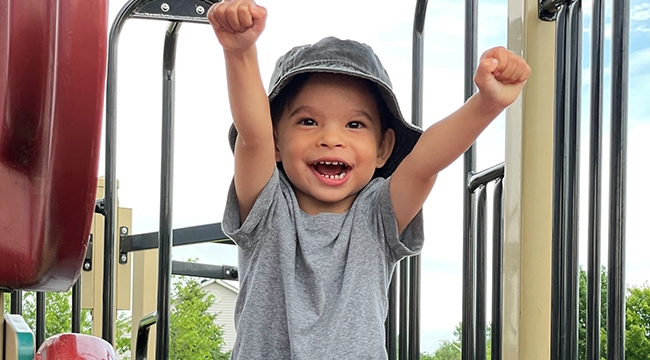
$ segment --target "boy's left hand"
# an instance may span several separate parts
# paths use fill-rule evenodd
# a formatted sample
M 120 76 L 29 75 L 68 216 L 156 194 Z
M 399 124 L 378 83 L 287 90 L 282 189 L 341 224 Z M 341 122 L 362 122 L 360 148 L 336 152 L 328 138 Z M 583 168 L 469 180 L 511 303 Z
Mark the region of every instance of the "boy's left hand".
M 530 75 L 531 69 L 523 58 L 514 54 L 503 47 L 496 47 L 486 51 L 480 58 L 477 70 L 474 77 L 475 82 L 479 91 L 483 98 L 493 105 L 504 108 L 508 106 L 514 102 L 518 96 Z

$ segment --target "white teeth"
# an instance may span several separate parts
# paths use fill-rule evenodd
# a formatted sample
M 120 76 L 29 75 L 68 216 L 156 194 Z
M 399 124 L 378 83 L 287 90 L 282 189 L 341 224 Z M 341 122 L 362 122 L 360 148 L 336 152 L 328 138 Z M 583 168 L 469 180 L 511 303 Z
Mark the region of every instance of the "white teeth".
M 344 178 L 346 174 L 344 171 L 343 173 L 342 173 L 338 175 L 334 175 L 320 174 L 324 177 L 328 179 L 330 179 L 339 180 Z
M 321 165 L 332 165 L 336 166 L 340 165 L 344 165 L 344 163 L 343 162 L 335 161 L 332 162 L 328 161 L 321 161 L 317 163 Z

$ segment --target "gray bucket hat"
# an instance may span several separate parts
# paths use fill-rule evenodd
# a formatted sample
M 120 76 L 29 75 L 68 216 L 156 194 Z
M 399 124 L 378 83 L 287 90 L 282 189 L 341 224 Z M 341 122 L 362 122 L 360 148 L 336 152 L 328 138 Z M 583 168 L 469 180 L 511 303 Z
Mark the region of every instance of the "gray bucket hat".
M 327 37 L 312 45 L 304 45 L 295 47 L 278 59 L 276 66 L 271 78 L 268 98 L 271 103 L 286 86 L 293 80 L 296 75 L 306 73 L 330 73 L 354 76 L 368 80 L 376 86 L 391 114 L 382 114 L 388 128 L 392 128 L 396 136 L 395 146 L 391 155 L 383 167 L 375 171 L 375 176 L 386 178 L 390 176 L 405 157 L 410 153 L 422 132 L 419 128 L 405 121 L 402 115 L 388 75 L 378 58 L 370 46 L 351 40 L 343 40 L 333 37 Z M 237 132 L 233 124 L 229 132 L 229 142 L 232 151 L 234 148 Z

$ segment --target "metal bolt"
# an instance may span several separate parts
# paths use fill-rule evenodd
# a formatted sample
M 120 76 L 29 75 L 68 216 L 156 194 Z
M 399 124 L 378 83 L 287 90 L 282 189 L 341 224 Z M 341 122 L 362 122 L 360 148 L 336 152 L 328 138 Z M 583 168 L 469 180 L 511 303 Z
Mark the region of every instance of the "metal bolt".
M 126 262 L 127 260 L 127 255 L 125 254 L 121 254 L 120 258 L 121 262 Z
M 197 14 L 202 15 L 204 14 L 205 10 L 203 6 L 197 6 L 196 9 Z
M 83 265 L 85 270 L 89 270 L 90 268 L 90 263 L 86 262 L 85 261 L 84 265 Z
M 163 3 L 161 6 L 161 10 L 164 12 L 168 12 L 170 8 L 168 4 L 167 3 Z
M 226 275 L 230 275 L 230 270 L 226 270 Z
M 122 234 L 125 235 L 126 235 L 128 231 L 127 227 L 121 227 L 121 229 L 120 229 Z

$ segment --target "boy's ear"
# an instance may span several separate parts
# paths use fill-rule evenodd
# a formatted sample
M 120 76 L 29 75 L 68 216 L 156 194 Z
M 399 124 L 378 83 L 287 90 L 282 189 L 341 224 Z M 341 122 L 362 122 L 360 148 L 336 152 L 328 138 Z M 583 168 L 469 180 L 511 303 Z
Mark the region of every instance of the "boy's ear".
M 376 168 L 380 168 L 384 166 L 391 154 L 395 145 L 395 141 L 396 139 L 394 129 L 390 128 L 383 134 L 383 138 L 379 146 L 377 157 Z

